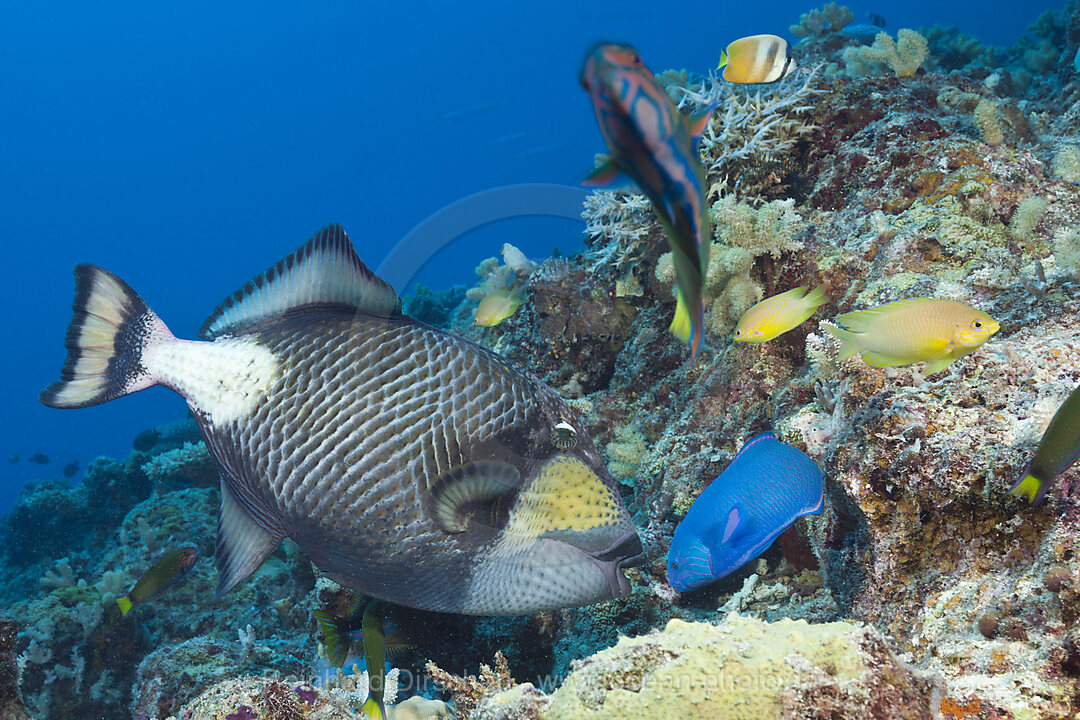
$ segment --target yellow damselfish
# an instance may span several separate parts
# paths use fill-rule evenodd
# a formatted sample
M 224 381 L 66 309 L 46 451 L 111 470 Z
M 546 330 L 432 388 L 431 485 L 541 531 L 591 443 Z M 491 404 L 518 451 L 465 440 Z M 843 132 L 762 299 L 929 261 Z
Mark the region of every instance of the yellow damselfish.
M 475 324 L 480 326 L 491 327 L 499 324 L 515 313 L 521 303 L 521 296 L 517 290 L 510 291 L 504 289 L 490 293 L 481 300 L 474 316 Z
M 810 317 L 820 305 L 826 304 L 829 300 L 824 291 L 824 285 L 820 285 L 807 293 L 807 286 L 802 286 L 760 301 L 745 312 L 739 320 L 734 333 L 734 341 L 759 344 L 771 340 L 796 327 Z
M 838 359 L 842 360 L 859 353 L 868 365 L 878 367 L 906 365 L 924 361 L 926 374 L 938 372 L 957 360 L 973 352 L 1000 329 L 998 322 L 985 312 L 955 301 L 917 298 L 898 301 L 870 309 L 843 314 L 834 319 L 837 326 L 825 325 L 824 330 L 842 341 Z

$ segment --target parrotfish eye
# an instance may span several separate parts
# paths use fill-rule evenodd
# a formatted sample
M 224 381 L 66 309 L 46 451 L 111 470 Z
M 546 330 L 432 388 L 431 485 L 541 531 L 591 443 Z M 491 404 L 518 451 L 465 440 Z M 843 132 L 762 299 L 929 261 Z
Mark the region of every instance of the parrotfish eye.
M 553 444 L 560 450 L 568 450 L 572 448 L 576 445 L 576 431 L 573 426 L 563 421 L 556 424 L 552 431 Z

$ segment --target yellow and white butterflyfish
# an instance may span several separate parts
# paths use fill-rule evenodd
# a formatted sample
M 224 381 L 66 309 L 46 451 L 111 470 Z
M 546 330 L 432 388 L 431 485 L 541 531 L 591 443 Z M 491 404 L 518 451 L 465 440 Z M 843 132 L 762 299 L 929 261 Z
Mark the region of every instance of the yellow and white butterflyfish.
M 723 53 L 717 69 L 724 68 L 723 77 L 726 81 L 741 84 L 775 83 L 798 68 L 791 55 L 791 48 L 787 40 L 775 35 L 763 34 L 741 38 L 731 43 Z

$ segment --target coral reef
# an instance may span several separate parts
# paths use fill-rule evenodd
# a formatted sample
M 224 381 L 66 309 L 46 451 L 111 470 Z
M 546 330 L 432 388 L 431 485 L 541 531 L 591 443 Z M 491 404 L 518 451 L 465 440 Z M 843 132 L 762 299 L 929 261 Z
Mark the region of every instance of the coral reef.
M 449 617 L 392 607 L 388 612 L 414 644 L 393 663 L 414 680 L 398 713 L 444 712 L 429 677 L 456 695 L 458 715 L 492 719 L 675 715 L 682 717 L 815 717 L 1074 718 L 1080 710 L 1080 468 L 1065 472 L 1043 504 L 1032 509 L 1005 492 L 1023 470 L 1058 405 L 1080 382 L 1080 87 L 1073 64 L 1080 34 L 1076 5 L 1042 16 L 1016 46 L 996 49 L 947 27 L 868 40 L 832 4 L 798 26 L 807 34 L 794 50 L 802 70 L 769 87 L 746 89 L 685 71 L 662 73 L 664 88 L 687 114 L 720 103 L 701 140 L 714 242 L 705 284 L 707 349 L 693 362 L 667 329 L 673 310 L 671 262 L 664 233 L 642 195 L 596 191 L 585 202 L 586 251 L 533 263 L 510 247 L 478 267 L 478 285 L 470 290 L 418 291 L 405 305 L 422 319 L 484 344 L 526 366 L 569 399 L 601 449 L 639 528 L 649 561 L 628 571 L 633 587 L 629 596 L 595 606 L 503 619 Z M 95 459 L 79 484 L 46 480 L 26 485 L 0 540 L 7 566 L 0 591 L 18 628 L 0 624 L 0 702 L 23 700 L 32 717 L 347 717 L 355 708 L 364 673 L 311 690 L 319 640 L 312 608 L 347 613 L 353 600 L 287 542 L 251 577 L 218 600 L 211 566 L 218 502 L 217 475 L 190 419 L 142 433 L 127 459 Z M 789 528 L 765 554 L 718 582 L 682 596 L 665 583 L 667 547 L 677 522 L 749 438 L 766 429 L 810 454 L 826 474 L 826 510 Z M 812 320 L 762 346 L 734 344 L 729 332 L 742 310 L 764 295 L 821 281 L 831 299 L 820 318 L 918 295 L 959 300 L 991 313 L 1002 328 L 986 345 L 929 382 L 920 366 L 873 369 L 858 360 L 838 361 L 836 344 Z M 122 619 L 114 602 L 158 557 L 179 544 L 196 546 L 203 557 L 183 583 Z M 522 289 L 523 306 L 496 328 L 474 327 L 475 302 L 491 289 Z

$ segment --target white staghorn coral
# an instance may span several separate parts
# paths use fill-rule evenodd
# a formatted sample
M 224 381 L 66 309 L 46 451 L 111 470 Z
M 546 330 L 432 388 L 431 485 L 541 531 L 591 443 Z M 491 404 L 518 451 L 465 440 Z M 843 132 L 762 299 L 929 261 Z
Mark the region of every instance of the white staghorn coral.
M 721 194 L 732 193 L 753 203 L 763 200 L 762 194 L 774 181 L 768 178 L 800 141 L 809 137 L 817 128 L 808 118 L 814 109 L 813 98 L 822 92 L 816 85 L 818 67 L 808 70 L 799 70 L 778 82 L 765 87 L 750 88 L 726 82 L 715 76 L 704 82 L 698 91 L 684 90 L 698 110 L 714 103 L 719 107 L 703 133 L 701 147 L 711 197 Z

